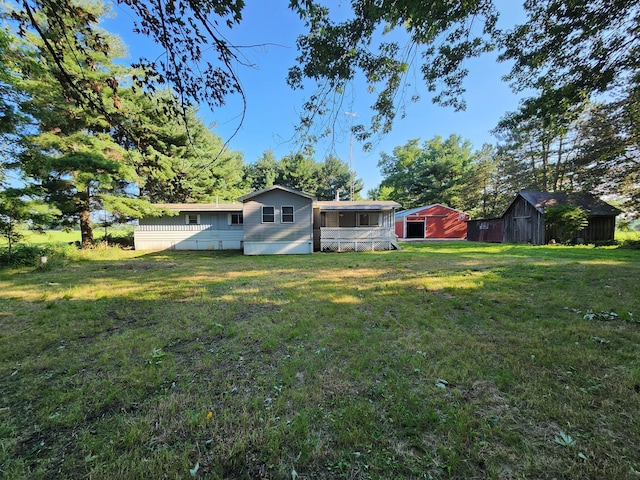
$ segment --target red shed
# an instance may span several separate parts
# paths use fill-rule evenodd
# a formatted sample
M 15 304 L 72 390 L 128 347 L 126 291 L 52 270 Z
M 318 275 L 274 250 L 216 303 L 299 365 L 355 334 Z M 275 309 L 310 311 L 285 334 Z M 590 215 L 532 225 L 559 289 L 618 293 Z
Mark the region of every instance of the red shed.
M 432 204 L 398 212 L 395 215 L 395 234 L 402 239 L 462 239 L 466 238 L 467 232 L 467 226 L 466 221 L 470 218 L 468 214 L 440 204 Z

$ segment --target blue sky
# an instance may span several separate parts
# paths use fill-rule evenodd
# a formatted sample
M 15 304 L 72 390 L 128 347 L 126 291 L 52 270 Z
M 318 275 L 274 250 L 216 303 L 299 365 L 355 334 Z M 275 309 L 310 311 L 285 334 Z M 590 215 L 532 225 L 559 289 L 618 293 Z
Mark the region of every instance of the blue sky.
M 292 91 L 285 81 L 288 68 L 294 65 L 297 54 L 295 43 L 297 36 L 304 31 L 304 25 L 288 7 L 288 0 L 258 1 L 249 0 L 244 10 L 241 24 L 225 35 L 233 44 L 247 46 L 240 50 L 252 67 L 238 66 L 237 71 L 247 98 L 246 117 L 238 132 L 230 141 L 230 148 L 243 152 L 246 163 L 255 162 L 266 150 L 272 150 L 279 159 L 297 149 L 294 139 L 294 131 L 303 100 L 314 92 L 311 87 L 301 91 Z M 378 185 L 381 179 L 377 165 L 381 152 L 391 153 L 393 148 L 415 138 L 426 140 L 438 135 L 445 137 L 455 133 L 472 142 L 474 149 L 479 149 L 483 143 L 496 143 L 490 132 L 505 113 L 516 109 L 520 99 L 501 78 L 509 69 L 509 65 L 496 63 L 494 55 L 487 55 L 482 58 L 468 61 L 466 65 L 470 73 L 465 82 L 467 109 L 462 112 L 432 104 L 426 88 L 417 83 L 422 100 L 408 105 L 405 118 L 395 120 L 393 132 L 376 142 L 374 150 L 364 153 L 359 142 L 354 142 L 353 165 L 357 178 L 364 179 L 365 191 Z M 227 141 L 238 127 L 243 106 L 238 98 L 229 98 L 227 105 L 212 112 L 206 105 L 201 107 L 200 115 L 216 134 Z M 123 6 L 115 5 L 113 11 L 115 18 L 105 23 L 105 28 L 121 36 L 129 48 L 131 62 L 142 55 L 153 58 L 151 51 L 156 47 L 149 42 L 131 34 L 129 16 Z M 348 130 L 351 116 L 341 113 L 341 118 L 333 136 L 317 145 L 315 158 L 319 161 L 331 153 L 348 162 L 350 153 Z M 363 83 L 355 81 L 347 92 L 347 100 L 342 110 L 356 113 L 361 121 L 366 122 L 372 115 L 368 107 L 373 100 Z M 501 25 L 507 26 L 524 19 L 520 5 L 512 0 L 497 0 L 502 19 Z M 346 8 L 347 0 L 334 1 L 338 14 Z

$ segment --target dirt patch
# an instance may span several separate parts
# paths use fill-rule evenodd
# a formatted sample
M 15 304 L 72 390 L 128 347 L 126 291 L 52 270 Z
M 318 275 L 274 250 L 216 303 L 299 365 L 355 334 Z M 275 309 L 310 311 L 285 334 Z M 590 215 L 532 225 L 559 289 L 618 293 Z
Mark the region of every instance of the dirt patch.
M 471 384 L 469 388 L 461 390 L 463 398 L 475 404 L 478 416 L 485 419 L 490 419 L 502 417 L 507 413 L 510 408 L 509 404 L 505 396 L 497 387 L 493 381 L 487 380 L 477 380 Z

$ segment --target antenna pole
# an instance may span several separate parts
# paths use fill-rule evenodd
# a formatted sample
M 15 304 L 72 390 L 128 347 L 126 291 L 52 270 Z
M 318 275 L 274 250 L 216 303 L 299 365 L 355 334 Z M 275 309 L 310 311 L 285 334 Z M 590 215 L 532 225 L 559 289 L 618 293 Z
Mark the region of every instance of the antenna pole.
M 353 134 L 352 130 L 353 118 L 357 117 L 357 113 L 347 112 L 343 112 L 351 117 L 350 138 L 350 151 L 349 160 L 350 182 L 350 195 L 349 200 L 354 202 L 354 182 L 353 159 Z

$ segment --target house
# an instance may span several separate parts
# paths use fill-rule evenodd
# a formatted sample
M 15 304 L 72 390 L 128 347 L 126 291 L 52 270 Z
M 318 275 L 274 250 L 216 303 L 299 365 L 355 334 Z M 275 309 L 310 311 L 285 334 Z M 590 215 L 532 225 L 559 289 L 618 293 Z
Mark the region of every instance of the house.
M 554 232 L 544 223 L 544 213 L 546 208 L 563 205 L 574 205 L 582 208 L 587 212 L 588 225 L 576 235 L 587 243 L 614 240 L 615 218 L 621 211 L 592 195 L 587 193 L 572 194 L 531 191 L 523 191 L 518 193 L 500 219 L 470 222 L 468 240 L 475 241 L 482 241 L 479 236 L 482 231 L 483 221 L 495 228 L 496 220 L 501 224 L 502 234 L 501 242 L 508 243 L 529 243 L 535 245 L 546 244 L 554 238 Z
M 166 249 L 189 250 L 204 250 L 241 249 L 243 240 L 243 204 L 156 204 L 155 207 L 173 213 L 159 217 L 148 217 L 140 219 L 139 223 L 134 232 L 134 244 L 136 250 L 162 250 Z
M 395 213 L 395 234 L 402 239 L 462 239 L 466 238 L 467 232 L 467 221 L 470 217 L 465 213 L 455 209 L 439 204 L 433 204 L 402 211 Z
M 178 249 L 243 249 L 245 255 L 278 254 L 306 254 L 315 251 L 334 252 L 399 249 L 394 231 L 394 210 L 401 205 L 390 201 L 318 201 L 311 195 L 286 187 L 275 185 L 239 198 L 242 203 L 221 205 L 213 204 L 167 204 L 155 206 L 178 214 L 142 219 L 134 232 L 135 248 L 143 250 Z

